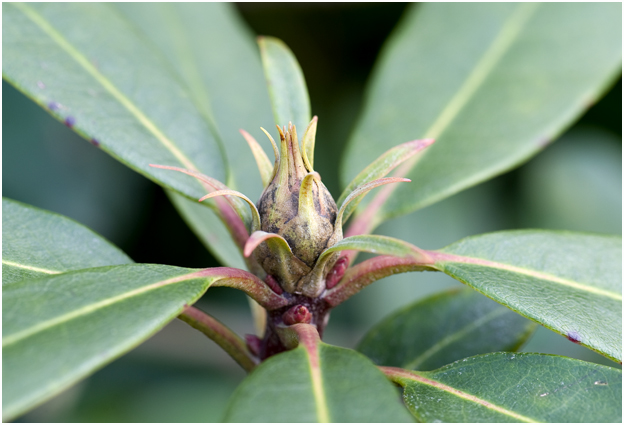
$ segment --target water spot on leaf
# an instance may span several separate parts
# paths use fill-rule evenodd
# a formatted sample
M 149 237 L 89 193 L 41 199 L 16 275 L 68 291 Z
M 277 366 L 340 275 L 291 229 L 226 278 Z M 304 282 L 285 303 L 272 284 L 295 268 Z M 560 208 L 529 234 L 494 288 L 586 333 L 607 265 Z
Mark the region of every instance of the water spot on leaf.
M 41 89 L 45 89 L 45 84 L 41 81 L 37 81 L 37 86 Z

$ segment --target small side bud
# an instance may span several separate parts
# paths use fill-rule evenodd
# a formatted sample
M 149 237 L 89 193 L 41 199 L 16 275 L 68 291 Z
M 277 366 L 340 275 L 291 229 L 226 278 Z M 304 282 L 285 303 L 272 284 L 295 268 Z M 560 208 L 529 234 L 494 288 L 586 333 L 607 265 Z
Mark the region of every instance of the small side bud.
M 283 314 L 282 318 L 284 323 L 289 326 L 296 324 L 301 323 L 309 324 L 312 319 L 312 315 L 306 307 L 302 305 L 295 305 Z
M 326 278 L 326 288 L 330 289 L 336 286 L 337 283 L 341 280 L 345 273 L 348 266 L 349 261 L 347 257 L 341 257 L 335 264 L 331 270 L 328 274 Z
M 246 346 L 250 353 L 257 357 L 259 357 L 261 350 L 262 341 L 255 335 L 250 334 L 246 334 L 245 337 Z

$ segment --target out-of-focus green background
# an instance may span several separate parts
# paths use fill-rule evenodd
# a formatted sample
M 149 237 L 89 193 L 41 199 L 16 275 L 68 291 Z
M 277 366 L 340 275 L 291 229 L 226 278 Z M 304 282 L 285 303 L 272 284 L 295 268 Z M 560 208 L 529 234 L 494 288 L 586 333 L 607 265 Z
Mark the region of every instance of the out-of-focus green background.
M 218 265 L 174 210 L 161 189 L 90 145 L 7 84 L 3 82 L 3 196 L 67 215 L 95 230 L 126 251 L 136 262 L 168 264 L 189 267 L 208 267 Z M 518 169 L 410 215 L 385 223 L 376 232 L 398 236 L 427 249 L 439 248 L 466 236 L 497 230 L 523 228 L 544 228 L 622 234 L 622 155 L 621 144 L 622 91 L 621 80 L 568 131 L 545 151 Z M 218 421 L 230 395 L 245 373 L 210 340 L 177 320 L 146 343 L 20 419 L 27 422 L 112 422 L 203 422 Z M 315 162 L 327 186 L 336 198 L 342 189 L 338 180 L 338 162 L 361 104 L 364 87 L 380 48 L 400 18 L 405 4 L 272 4 L 248 3 L 235 5 L 243 19 L 256 33 L 280 37 L 290 46 L 302 66 L 310 92 L 313 114 L 320 116 Z M 395 276 L 374 284 L 335 310 L 326 333 L 327 342 L 352 348 L 371 326 L 396 308 L 459 283 L 440 273 L 415 273 Z M 199 302 L 201 306 L 242 334 L 254 332 L 245 297 L 236 291 L 215 287 Z M 618 367 L 610 361 L 547 330 L 539 329 L 523 350 L 561 354 Z

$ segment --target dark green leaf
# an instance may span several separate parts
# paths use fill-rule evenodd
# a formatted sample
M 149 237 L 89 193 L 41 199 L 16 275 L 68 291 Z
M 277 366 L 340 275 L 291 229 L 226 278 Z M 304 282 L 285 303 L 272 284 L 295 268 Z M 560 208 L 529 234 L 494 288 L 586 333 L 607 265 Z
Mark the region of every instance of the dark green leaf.
M 49 398 L 144 341 L 178 315 L 186 305 L 195 302 L 213 282 L 225 276 L 222 269 L 209 269 L 201 271 L 161 265 L 131 264 L 80 270 L 43 278 L 12 283 L 3 287 L 3 331 L 2 342 L 3 364 L 3 420 L 9 420 Z
M 415 184 L 398 186 L 381 211 L 380 219 L 411 212 L 515 167 L 542 149 L 596 100 L 617 75 L 621 66 L 621 3 L 482 3 L 476 4 L 428 3 L 412 7 L 383 51 L 368 92 L 366 108 L 349 143 L 345 156 L 344 183 L 390 147 L 418 138 L 435 138 L 436 142 L 427 150 L 407 175 Z
M 410 422 L 409 414 L 401 404 L 396 391 L 390 383 L 368 359 L 354 351 L 319 343 L 311 356 L 302 344 L 295 349 L 269 358 L 250 374 L 233 395 L 226 412 L 226 421 L 231 422 Z
M 564 357 L 525 353 L 493 353 L 464 359 L 431 372 L 414 372 L 390 367 L 387 374 L 404 388 L 404 401 L 417 419 L 426 422 L 622 422 L 622 372 L 617 369 Z
M 148 39 L 168 61 L 169 65 L 176 70 L 200 112 L 214 120 L 222 139 L 230 171 L 226 183 L 230 188 L 240 191 L 255 200 L 261 195 L 262 185 L 258 170 L 253 166 L 254 158 L 239 129 L 244 129 L 253 135 L 268 154 L 272 152 L 270 143 L 260 130 L 261 126 L 271 130 L 273 120 L 270 102 L 265 82 L 257 44 L 251 32 L 233 5 L 222 3 L 114 3 L 114 7 Z
M 619 362 L 622 358 L 622 237 L 596 235 L 559 231 L 522 230 L 493 233 L 466 238 L 437 252 L 428 252 L 438 269 L 465 283 L 494 300 L 568 338 Z
M 295 57 L 288 47 L 279 39 L 272 37 L 259 37 L 258 42 L 260 50 L 266 79 L 276 125 L 287 126 L 290 121 L 297 127 L 300 139 L 311 120 L 310 111 L 310 103 L 304 77 L 300 67 Z
M 225 169 L 218 141 L 209 118 L 197 110 L 189 90 L 180 83 L 177 75 L 160 55 L 140 37 L 136 30 L 109 5 L 77 3 L 13 3 L 3 5 L 3 77 L 84 137 L 133 169 L 162 185 L 195 199 L 205 194 L 205 189 L 191 177 L 148 167 L 152 163 L 195 169 L 221 180 L 225 177 Z
M 2 198 L 2 285 L 14 282 L 86 268 L 132 263 L 132 260 L 116 247 L 89 229 L 66 217 L 11 200 Z
M 535 330 L 536 324 L 468 288 L 443 292 L 416 302 L 390 316 L 369 331 L 358 346 L 358 350 L 369 357 L 378 365 L 399 367 L 420 370 L 431 370 L 465 357 L 497 351 L 516 351 Z

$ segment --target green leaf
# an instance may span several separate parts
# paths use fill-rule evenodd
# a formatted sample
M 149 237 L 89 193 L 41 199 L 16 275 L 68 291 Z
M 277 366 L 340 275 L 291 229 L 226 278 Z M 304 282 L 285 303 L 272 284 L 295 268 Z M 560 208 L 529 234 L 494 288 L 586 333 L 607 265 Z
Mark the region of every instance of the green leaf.
M 431 372 L 415 372 L 399 369 L 389 368 L 386 373 L 404 388 L 404 401 L 417 419 L 423 422 L 609 422 L 621 423 L 622 418 L 622 375 L 621 370 L 565 357 L 526 353 L 492 353 L 464 359 Z
M 307 89 L 302 71 L 294 55 L 285 43 L 275 37 L 259 37 L 258 41 L 267 84 L 271 101 L 275 123 L 280 126 L 287 126 L 288 122 L 292 122 L 302 135 L 311 120 L 310 105 Z
M 360 354 L 352 350 L 331 346 L 320 342 L 308 349 L 302 344 L 292 350 L 269 358 L 253 371 L 237 389 L 233 395 L 227 408 L 225 420 L 229 422 L 412 422 L 409 414 L 401 404 L 396 391 L 389 382 L 370 361 Z
M 197 270 L 160 265 L 131 264 L 87 269 L 8 284 L 3 287 L 3 333 L 2 337 L 3 371 L 3 420 L 9 420 L 51 397 L 147 339 L 179 314 L 187 304 L 193 304 L 215 281 L 228 276 L 224 268 Z
M 12 3 L 3 5 L 3 76 L 9 82 L 91 142 L 135 170 L 162 185 L 195 199 L 205 194 L 205 189 L 191 177 L 147 167 L 151 163 L 194 169 L 224 181 L 225 171 L 221 150 L 210 119 L 198 110 L 188 89 L 180 83 L 177 75 L 163 58 L 111 7 L 105 4 Z
M 221 264 L 230 267 L 246 270 L 246 266 L 239 249 L 235 244 L 229 233 L 220 219 L 212 209 L 196 201 L 190 200 L 170 190 L 166 190 L 167 195 L 180 214 L 199 239 L 215 258 L 219 260 Z
M 561 231 L 522 230 L 499 232 L 466 238 L 436 252 L 426 252 L 432 257 L 436 268 L 463 282 L 492 299 L 574 341 L 619 362 L 622 358 L 622 237 L 596 235 Z
M 10 283 L 85 268 L 132 263 L 131 259 L 120 250 L 102 237 L 80 224 L 66 217 L 5 198 L 2 198 L 2 285 Z
M 252 152 L 239 130 L 244 129 L 253 135 L 266 153 L 272 150 L 268 140 L 260 130 L 261 126 L 270 128 L 272 120 L 270 103 L 256 42 L 251 32 L 232 5 L 220 3 L 116 3 L 112 5 L 146 38 L 151 41 L 184 83 L 198 110 L 216 124 L 227 157 L 228 169 L 227 186 L 243 193 L 254 200 L 259 198 L 263 188 L 262 181 L 256 167 L 249 167 L 255 161 Z M 225 265 L 244 269 L 245 265 L 237 248 L 229 241 L 230 237 L 222 222 L 210 211 L 204 211 L 205 206 L 198 206 L 178 197 L 169 195 L 171 200 L 187 223 L 209 250 Z
M 228 187 L 240 191 L 253 199 L 258 199 L 263 189 L 258 169 L 249 165 L 255 161 L 252 152 L 239 130 L 243 129 L 252 134 L 263 147 L 265 152 L 272 152 L 270 143 L 260 130 L 261 126 L 270 129 L 272 121 L 271 106 L 256 42 L 252 32 L 241 17 L 234 5 L 222 3 L 115 3 L 111 6 L 119 11 L 145 39 L 149 40 L 185 84 L 198 110 L 215 122 L 222 140 L 229 168 L 229 174 L 226 183 Z
M 478 4 L 428 3 L 411 8 L 383 51 L 368 90 L 366 107 L 346 149 L 343 179 L 345 183 L 360 170 L 390 147 L 418 138 L 435 138 L 436 142 L 426 151 L 407 175 L 415 184 L 398 186 L 380 213 L 380 220 L 419 209 L 508 170 L 527 160 L 558 135 L 601 95 L 604 90 L 618 75 L 621 67 L 621 5 L 613 3 L 482 3 Z
M 497 351 L 516 351 L 531 335 L 536 328 L 535 324 L 495 302 L 468 288 L 446 291 L 416 302 L 398 311 L 367 332 L 357 349 L 379 365 L 401 367 L 408 369 L 431 370 L 465 357 Z

